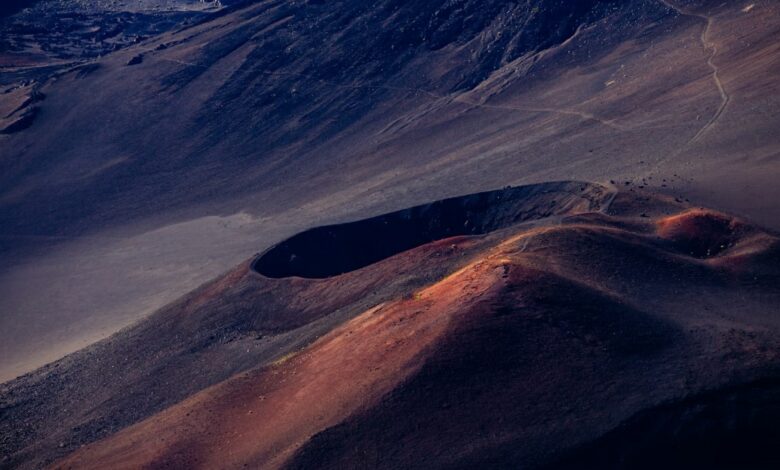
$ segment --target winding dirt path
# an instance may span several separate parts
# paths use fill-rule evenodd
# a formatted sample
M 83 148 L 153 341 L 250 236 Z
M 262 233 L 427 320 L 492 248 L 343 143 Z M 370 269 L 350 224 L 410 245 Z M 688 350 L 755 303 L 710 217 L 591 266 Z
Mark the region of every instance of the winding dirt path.
M 398 91 L 424 95 L 436 100 L 446 100 L 452 103 L 461 103 L 477 108 L 493 109 L 520 112 L 545 113 L 577 117 L 585 121 L 593 122 L 618 131 L 628 131 L 640 129 L 666 128 L 670 126 L 658 126 L 652 127 L 623 125 L 613 120 L 604 119 L 596 115 L 586 112 L 568 108 L 544 107 L 532 107 L 488 104 L 484 102 L 472 100 L 463 95 L 446 95 L 420 88 L 386 85 L 352 84 L 338 83 L 305 74 L 293 72 L 259 71 L 259 74 L 270 76 L 293 77 L 339 89 L 358 90 L 365 89 Z M 681 148 L 680 152 L 689 145 L 700 139 L 717 122 L 724 112 L 731 99 L 720 78 L 720 70 L 714 62 L 714 58 L 718 53 L 717 45 L 709 40 L 709 36 L 714 22 L 713 17 L 690 11 L 665 0 L 658 0 L 661 4 L 683 16 L 693 17 L 704 21 L 705 25 L 700 36 L 700 41 L 705 51 L 710 51 L 706 62 L 712 71 L 712 77 L 720 95 L 721 102 L 716 111 L 698 132 Z M 158 57 L 159 60 L 170 62 L 185 66 L 211 69 L 214 67 L 170 58 Z M 582 25 L 572 36 L 556 48 L 564 46 L 576 38 L 580 32 Z
M 709 40 L 709 37 L 714 20 L 713 17 L 687 10 L 671 3 L 667 0 L 659 0 L 660 3 L 684 16 L 694 17 L 704 21 L 705 25 L 700 36 L 700 40 L 705 50 L 710 52 L 707 62 L 708 66 L 712 69 L 712 77 L 721 97 L 721 104 L 713 115 L 708 121 L 691 139 L 688 144 L 695 142 L 701 138 L 719 119 L 722 115 L 727 107 L 731 99 L 724 86 L 720 78 L 720 71 L 718 67 L 714 62 L 714 58 L 718 52 L 717 45 Z
M 592 114 L 571 109 L 561 108 L 533 107 L 514 106 L 504 105 L 494 105 L 483 103 L 474 102 L 463 98 L 458 97 L 453 100 L 459 102 L 480 108 L 539 113 L 546 113 L 555 114 L 578 117 L 585 121 L 592 121 L 607 127 L 617 130 L 629 130 L 630 128 L 616 123 L 613 121 L 600 118 Z

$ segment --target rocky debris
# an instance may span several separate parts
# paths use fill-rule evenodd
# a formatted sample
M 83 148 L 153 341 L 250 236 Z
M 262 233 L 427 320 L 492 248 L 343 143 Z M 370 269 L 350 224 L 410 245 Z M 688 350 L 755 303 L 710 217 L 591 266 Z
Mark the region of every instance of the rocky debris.
M 137 43 L 149 37 L 198 21 L 218 7 L 212 3 L 203 3 L 193 0 L 151 0 L 139 2 L 104 2 L 97 0 L 75 2 L 56 0 L 41 0 L 21 9 L 13 9 L 6 15 L 0 15 L 0 51 L 4 56 L 2 65 L 18 66 L 51 61 L 95 58 Z
M 11 134 L 25 129 L 31 126 L 40 108 L 34 107 L 32 108 L 28 108 L 9 119 L 0 120 L 0 134 Z
M 31 126 L 40 109 L 34 104 L 43 100 L 46 96 L 39 91 L 36 83 L 31 84 L 21 84 L 7 89 L 0 96 L 0 134 L 11 134 L 25 129 Z
M 139 54 L 134 56 L 128 61 L 126 65 L 131 66 L 136 65 L 142 63 L 143 59 L 143 54 Z
M 101 65 L 98 63 L 91 63 L 80 66 L 76 69 L 76 78 L 83 78 L 87 76 L 100 69 Z

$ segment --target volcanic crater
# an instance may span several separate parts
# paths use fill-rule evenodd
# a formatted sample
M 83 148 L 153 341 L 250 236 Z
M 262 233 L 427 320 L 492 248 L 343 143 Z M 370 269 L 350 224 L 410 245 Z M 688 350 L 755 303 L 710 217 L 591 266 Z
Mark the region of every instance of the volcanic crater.
M 220 0 L 10 0 L 0 5 L 0 308 L 0 468 L 187 468 L 447 469 L 460 468 L 780 468 L 780 227 L 780 112 L 780 2 L 707 0 L 401 0 Z
M 640 461 L 655 448 L 671 449 L 670 458 L 698 459 L 712 441 L 733 461 L 746 448 L 756 452 L 747 462 L 763 464 L 775 457 L 765 437 L 766 419 L 739 422 L 740 434 L 763 437 L 748 446 L 727 429 L 700 436 L 706 443 L 689 441 L 690 430 L 704 425 L 709 414 L 688 411 L 710 396 L 725 396 L 756 383 L 775 383 L 780 369 L 777 305 L 780 300 L 779 239 L 774 233 L 720 212 L 692 208 L 669 197 L 589 183 L 567 181 L 508 188 L 446 199 L 358 221 L 310 229 L 284 241 L 118 334 L 3 387 L 4 425 L 24 426 L 25 434 L 11 434 L 2 446 L 10 464 L 24 468 L 53 464 L 55 468 L 127 468 L 171 466 L 175 468 L 357 468 L 402 468 L 503 467 L 553 468 L 581 460 L 620 465 L 603 452 L 633 435 L 639 423 L 649 422 L 654 429 L 681 429 L 680 440 L 659 431 L 625 452 L 626 462 Z M 771 385 L 757 402 L 739 402 L 725 417 L 770 413 L 780 390 Z M 31 390 L 49 390 L 29 400 Z
M 321 279 L 357 270 L 395 255 L 434 241 L 460 236 L 484 235 L 519 223 L 572 213 L 577 205 L 587 204 L 589 210 L 597 210 L 607 202 L 610 191 L 602 186 L 585 183 L 560 182 L 503 189 L 447 199 L 354 222 L 314 228 L 294 236 L 268 249 L 253 262 L 252 267 L 257 273 L 270 278 L 298 277 Z

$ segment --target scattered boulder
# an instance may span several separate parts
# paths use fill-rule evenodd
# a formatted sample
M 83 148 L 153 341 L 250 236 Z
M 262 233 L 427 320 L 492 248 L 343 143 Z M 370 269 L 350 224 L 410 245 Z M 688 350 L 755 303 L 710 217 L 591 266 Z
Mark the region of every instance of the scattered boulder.
M 127 66 L 131 66 L 139 64 L 143 62 L 143 56 L 142 54 L 138 54 L 130 59 L 126 64 Z

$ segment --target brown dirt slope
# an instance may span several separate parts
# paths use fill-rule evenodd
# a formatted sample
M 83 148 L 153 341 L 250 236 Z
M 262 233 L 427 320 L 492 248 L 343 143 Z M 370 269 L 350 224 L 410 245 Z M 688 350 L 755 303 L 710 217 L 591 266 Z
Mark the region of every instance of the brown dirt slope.
M 408 295 L 459 268 L 501 232 L 501 228 L 603 209 L 612 197 L 612 191 L 600 185 L 572 182 L 560 182 L 501 190 L 442 201 L 370 219 L 375 223 L 408 220 L 412 214 L 422 221 L 425 214 L 447 213 L 452 230 L 460 230 L 461 237 L 423 245 L 340 276 L 319 279 L 295 277 L 273 279 L 255 273 L 249 260 L 118 334 L 0 387 L 0 443 L 5 465 L 37 467 L 95 440 L 106 437 L 235 374 L 268 363 L 304 347 L 339 324 L 380 303 Z M 367 238 L 352 244 L 362 251 L 377 245 L 376 241 L 395 233 L 389 229 L 361 234 Z M 480 236 L 473 235 L 467 221 L 483 221 Z M 430 218 L 428 227 L 447 228 Z M 362 221 L 344 227 L 362 227 Z
M 54 468 L 234 468 L 249 467 L 332 468 L 538 468 L 587 461 L 629 468 L 649 462 L 670 466 L 688 462 L 767 466 L 779 458 L 772 443 L 777 431 L 766 424 L 778 418 L 780 352 L 778 305 L 780 298 L 780 240 L 773 234 L 724 214 L 700 209 L 692 210 L 664 198 L 632 192 L 618 194 L 608 212 L 593 211 L 510 226 L 485 237 L 473 236 L 433 242 L 426 246 L 455 249 L 464 242 L 475 247 L 458 269 L 404 295 L 386 298 L 294 353 L 235 376 L 106 439 L 83 448 L 55 464 Z M 330 278 L 348 284 L 354 273 L 371 277 L 373 265 Z M 643 440 L 630 439 L 644 424 L 652 429 Z M 408 259 L 403 253 L 377 265 Z M 414 257 L 420 267 L 435 261 Z

